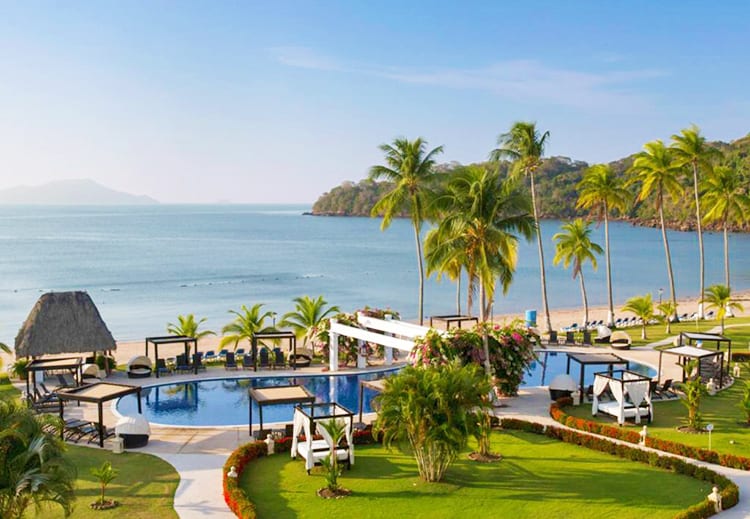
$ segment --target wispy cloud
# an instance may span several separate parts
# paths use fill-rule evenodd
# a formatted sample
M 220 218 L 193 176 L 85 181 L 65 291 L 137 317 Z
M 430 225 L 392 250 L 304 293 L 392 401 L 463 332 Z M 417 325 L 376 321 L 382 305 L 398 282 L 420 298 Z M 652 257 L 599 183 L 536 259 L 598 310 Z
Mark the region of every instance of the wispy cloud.
M 408 84 L 421 84 L 453 89 L 486 91 L 502 97 L 521 102 L 541 102 L 581 109 L 606 109 L 614 111 L 643 108 L 649 105 L 648 99 L 635 88 L 637 82 L 664 76 L 665 72 L 651 69 L 590 72 L 548 66 L 536 60 L 514 60 L 497 62 L 484 67 L 470 69 L 452 68 L 418 70 L 338 62 L 334 59 L 322 56 L 305 47 L 285 47 L 283 52 L 276 52 L 276 59 L 284 65 L 321 70 L 334 70 L 389 79 Z

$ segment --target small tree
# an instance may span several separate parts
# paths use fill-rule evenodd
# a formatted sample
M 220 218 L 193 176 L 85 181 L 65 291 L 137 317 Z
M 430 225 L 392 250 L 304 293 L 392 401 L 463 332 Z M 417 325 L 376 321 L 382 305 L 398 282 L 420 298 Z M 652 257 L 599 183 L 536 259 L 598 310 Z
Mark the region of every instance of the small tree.
M 621 310 L 633 313 L 642 321 L 641 339 L 645 340 L 647 339 L 646 326 L 654 317 L 654 313 L 653 302 L 650 294 L 646 294 L 645 296 L 637 296 L 629 299 Z
M 699 373 L 699 360 L 693 360 L 686 363 L 683 367 L 687 380 L 680 385 L 684 395 L 681 400 L 688 410 L 688 415 L 684 423 L 692 430 L 700 430 L 702 426 L 702 416 L 700 412 L 700 406 L 702 398 L 707 392 L 707 391 L 701 380 Z
M 325 477 L 328 490 L 333 493 L 337 493 L 340 489 L 338 482 L 338 478 L 341 474 L 341 468 L 338 462 L 337 447 L 341 441 L 345 433 L 345 424 L 343 420 L 337 419 L 330 419 L 326 421 L 320 422 L 320 426 L 326 431 L 331 438 L 333 446 L 331 450 L 330 456 L 321 460 L 323 466 L 325 471 Z
M 200 327 L 208 318 L 202 318 L 196 321 L 194 314 L 193 313 L 185 315 L 178 315 L 178 324 L 168 323 L 167 328 L 167 332 L 173 334 L 198 339 L 198 340 L 209 335 L 215 335 L 215 331 L 207 330 L 198 331 Z
M 303 348 L 309 340 L 314 339 L 323 320 L 341 311 L 338 306 L 329 306 L 326 300 L 321 295 L 314 299 L 307 296 L 304 296 L 293 299 L 295 306 L 295 311 L 284 314 L 279 326 L 288 326 L 292 328 L 298 340 L 303 338 Z M 315 341 L 312 340 L 313 355 L 315 352 Z
M 677 307 L 670 299 L 659 304 L 657 308 L 660 313 L 659 320 L 663 321 L 666 325 L 665 333 L 670 334 L 671 332 L 672 316 L 677 314 Z
M 92 468 L 91 473 L 99 482 L 101 491 L 98 503 L 101 505 L 105 504 L 105 495 L 106 487 L 118 476 L 118 471 L 114 469 L 109 461 L 105 461 L 100 468 Z
M 750 424 L 750 381 L 746 381 L 745 386 L 743 393 L 743 396 L 740 402 L 740 407 L 744 412 L 746 416 L 746 421 L 749 426 Z
M 722 335 L 724 332 L 724 323 L 727 311 L 731 309 L 744 311 L 743 306 L 738 302 L 732 300 L 731 289 L 725 285 L 716 284 L 707 288 L 704 295 L 704 299 L 708 304 L 710 308 L 716 308 L 717 317 L 720 319 L 720 328 Z

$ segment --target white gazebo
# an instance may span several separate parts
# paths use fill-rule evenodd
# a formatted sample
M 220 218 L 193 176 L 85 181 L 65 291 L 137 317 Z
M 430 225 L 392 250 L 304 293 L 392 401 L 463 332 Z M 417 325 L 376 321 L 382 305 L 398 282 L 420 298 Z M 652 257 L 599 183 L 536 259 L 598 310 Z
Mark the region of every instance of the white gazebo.
M 626 370 L 614 370 L 610 372 L 595 373 L 593 389 L 592 415 L 602 412 L 615 417 L 619 425 L 623 425 L 626 418 L 635 418 L 635 423 L 639 424 L 642 416 L 647 416 L 649 423 L 653 416 L 653 407 L 650 392 L 651 379 L 638 373 Z M 611 402 L 600 402 L 599 397 L 608 387 L 615 400 Z

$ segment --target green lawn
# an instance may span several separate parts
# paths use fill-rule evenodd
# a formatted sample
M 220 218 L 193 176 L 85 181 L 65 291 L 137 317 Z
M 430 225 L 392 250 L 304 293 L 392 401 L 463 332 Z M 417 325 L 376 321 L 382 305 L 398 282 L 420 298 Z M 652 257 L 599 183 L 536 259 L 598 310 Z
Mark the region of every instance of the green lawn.
M 720 325 L 720 321 L 716 319 L 712 320 L 696 321 L 689 321 L 671 324 L 671 333 L 667 335 L 665 324 L 656 324 L 647 326 L 647 341 L 641 340 L 641 326 L 628 327 L 624 329 L 631 337 L 633 341 L 632 346 L 638 347 L 665 339 L 665 338 L 679 335 L 681 331 L 690 332 L 706 332 Z M 735 318 L 730 318 L 725 320 L 725 326 L 732 326 L 725 329 L 725 335 L 729 337 L 733 340 L 733 351 L 747 351 L 748 341 L 750 338 L 750 317 L 739 317 Z M 743 325 L 735 329 L 736 325 Z M 670 345 L 664 347 L 667 348 L 672 346 Z
M 745 425 L 745 415 L 738 405 L 745 387 L 745 381 L 750 379 L 750 368 L 747 363 L 742 363 L 743 378 L 737 380 L 733 386 L 712 396 L 704 397 L 701 408 L 705 423 L 711 423 L 715 426 L 712 435 L 712 448 L 718 452 L 750 457 L 750 427 Z M 708 448 L 708 434 L 697 434 L 683 433 L 677 430 L 687 415 L 687 410 L 681 401 L 656 402 L 654 406 L 654 420 L 648 426 L 649 435 L 660 438 L 698 447 Z M 592 417 L 590 403 L 579 406 L 566 408 L 565 412 L 574 416 L 617 425 L 615 421 L 604 415 Z M 624 427 L 641 429 L 630 421 Z
M 317 497 L 314 492 L 325 484 L 323 474 L 316 468 L 311 476 L 306 475 L 303 462 L 282 454 L 256 460 L 249 464 L 242 476 L 241 483 L 257 506 L 260 518 L 318 518 L 341 517 L 376 518 L 409 517 L 418 518 L 489 517 L 535 518 L 553 517 L 598 518 L 602 517 L 641 518 L 673 517 L 677 512 L 703 500 L 710 491 L 710 484 L 537 435 L 518 432 L 503 432 L 494 434 L 493 446 L 505 456 L 500 463 L 479 464 L 462 457 L 450 468 L 443 483 L 425 483 L 419 480 L 414 459 L 395 451 L 388 452 L 380 445 L 357 447 L 355 467 L 350 471 L 344 471 L 341 482 L 354 493 L 345 499 L 325 500 Z

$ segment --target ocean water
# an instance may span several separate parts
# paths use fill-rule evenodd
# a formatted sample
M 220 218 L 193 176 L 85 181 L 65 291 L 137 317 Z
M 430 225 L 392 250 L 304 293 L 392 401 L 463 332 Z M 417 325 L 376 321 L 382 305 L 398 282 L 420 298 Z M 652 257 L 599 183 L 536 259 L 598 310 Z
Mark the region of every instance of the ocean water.
M 132 207 L 0 207 L 0 340 L 10 344 L 38 297 L 46 291 L 88 290 L 114 336 L 121 341 L 164 333 L 167 322 L 174 322 L 178 314 L 192 313 L 208 319 L 208 327 L 217 331 L 232 319 L 229 310 L 261 302 L 280 315 L 293 309 L 293 297 L 323 295 L 329 302 L 349 311 L 368 306 L 393 308 L 409 319 L 417 316 L 417 270 L 413 233 L 408 221 L 398 220 L 382 233 L 379 219 L 303 216 L 308 205 L 161 205 Z M 657 300 L 659 287 L 669 294 L 660 231 L 616 222 L 611 227 L 614 292 L 617 302 L 650 291 Z M 507 295 L 497 294 L 494 313 L 518 313 L 541 306 L 536 244 L 521 242 L 515 280 Z M 551 309 L 581 306 L 580 287 L 569 271 L 551 265 L 554 249 L 551 237 L 559 229 L 560 221 L 545 221 L 542 226 L 548 272 L 548 292 Z M 692 232 L 669 232 L 679 297 L 697 294 L 697 236 Z M 455 285 L 447 280 L 439 281 L 433 278 L 425 284 L 425 315 L 455 313 Z M 739 260 L 750 254 L 750 236 L 735 233 L 730 237 L 733 288 L 737 290 L 750 288 L 750 264 Z M 719 233 L 706 234 L 706 286 L 723 281 L 722 239 Z M 585 270 L 590 305 L 606 304 L 605 271 L 603 257 L 598 271 Z M 594 240 L 603 243 L 603 226 L 594 230 Z

